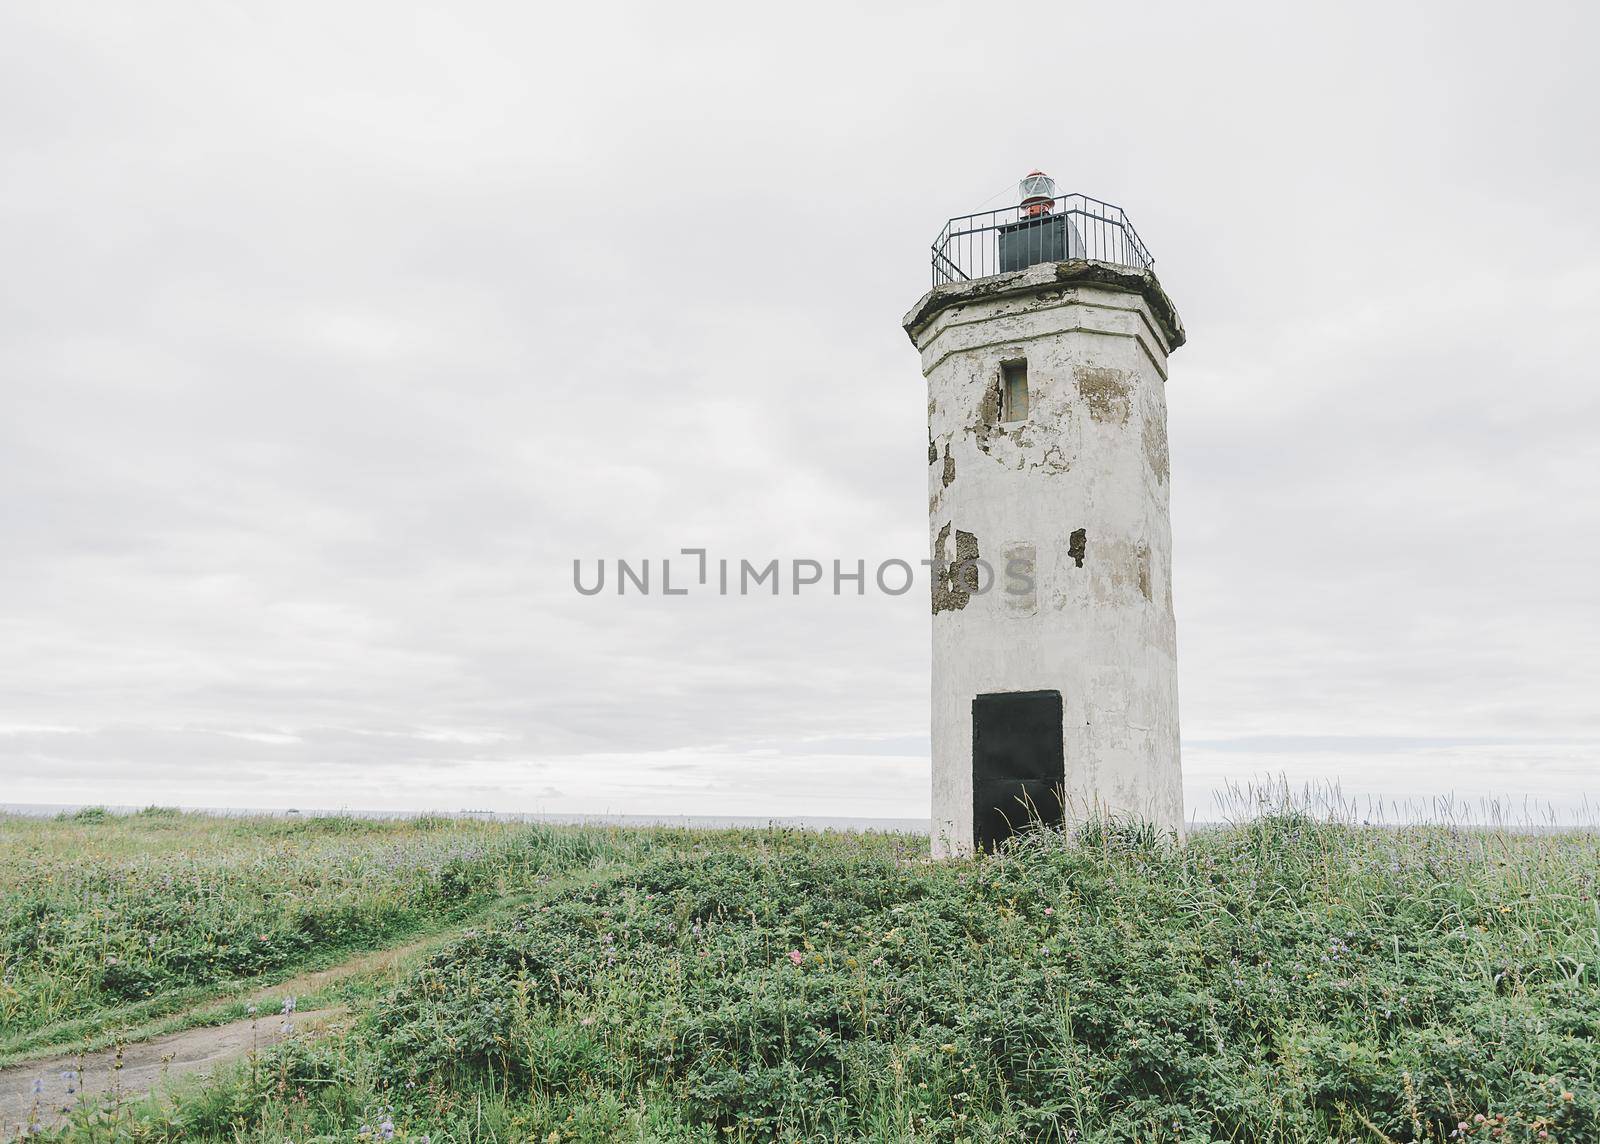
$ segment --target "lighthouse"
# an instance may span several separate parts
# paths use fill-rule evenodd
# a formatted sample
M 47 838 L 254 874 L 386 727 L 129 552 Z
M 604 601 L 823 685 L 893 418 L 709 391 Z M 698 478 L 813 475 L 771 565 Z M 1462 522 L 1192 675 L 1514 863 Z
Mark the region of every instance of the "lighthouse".
M 936 857 L 989 849 L 1031 822 L 1060 825 L 1096 819 L 1135 822 L 1180 835 L 1183 825 L 1169 501 L 1170 481 L 1165 391 L 1169 355 L 1186 340 L 1181 320 L 1153 272 L 1153 260 L 1123 210 L 1080 194 L 1060 195 L 1050 177 L 1036 170 L 1021 181 L 1015 207 L 951 219 L 931 246 L 932 288 L 903 319 L 926 380 L 932 635 L 932 842 Z

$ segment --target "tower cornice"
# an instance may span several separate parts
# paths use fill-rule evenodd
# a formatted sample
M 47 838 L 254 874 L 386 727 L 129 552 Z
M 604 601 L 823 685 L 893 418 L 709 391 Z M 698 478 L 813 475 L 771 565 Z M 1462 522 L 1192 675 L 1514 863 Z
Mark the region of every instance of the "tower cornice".
M 929 291 L 904 318 L 901 325 L 916 346 L 929 325 L 942 311 L 967 304 L 1027 296 L 1076 285 L 1088 285 L 1138 295 L 1143 299 L 1159 329 L 1169 352 L 1184 344 L 1187 337 L 1174 305 L 1153 272 L 1099 261 L 1081 259 L 1032 265 L 1022 270 L 940 285 Z

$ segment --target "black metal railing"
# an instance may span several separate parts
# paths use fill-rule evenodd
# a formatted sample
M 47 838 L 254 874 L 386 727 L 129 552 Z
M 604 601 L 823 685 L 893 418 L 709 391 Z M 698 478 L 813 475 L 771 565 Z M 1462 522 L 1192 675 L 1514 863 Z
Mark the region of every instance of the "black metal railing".
M 1025 207 L 1019 206 L 950 219 L 932 246 L 932 281 L 934 286 L 1018 270 L 1038 263 L 1082 259 L 1148 270 L 1154 261 L 1122 209 L 1078 193 Z

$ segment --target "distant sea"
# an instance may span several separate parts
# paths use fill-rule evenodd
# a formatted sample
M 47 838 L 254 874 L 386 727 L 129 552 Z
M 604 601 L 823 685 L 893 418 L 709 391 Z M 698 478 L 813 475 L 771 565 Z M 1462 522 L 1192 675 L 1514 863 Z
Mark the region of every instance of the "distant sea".
M 174 807 L 190 813 L 236 817 L 309 817 L 339 815 L 378 820 L 400 820 L 429 816 L 440 816 L 484 821 L 632 827 L 661 826 L 694 829 L 755 829 L 777 827 L 822 831 L 867 831 L 927 835 L 930 825 L 927 819 L 867 818 L 816 816 L 793 817 L 514 813 L 464 809 L 455 811 L 400 811 L 314 808 L 272 809 L 220 807 Z M 0 803 L 0 814 L 49 818 L 62 813 L 70 814 L 95 804 L 24 804 Z M 144 807 L 103 805 L 103 809 L 112 814 L 135 814 Z

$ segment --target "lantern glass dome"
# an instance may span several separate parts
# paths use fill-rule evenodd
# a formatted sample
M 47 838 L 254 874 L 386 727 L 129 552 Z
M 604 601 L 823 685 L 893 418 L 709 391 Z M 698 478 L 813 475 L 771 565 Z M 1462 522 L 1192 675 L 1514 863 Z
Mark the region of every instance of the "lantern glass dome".
M 1022 201 L 1045 199 L 1053 199 L 1057 196 L 1056 182 L 1050 177 L 1040 172 L 1034 172 L 1022 179 L 1019 186 Z

